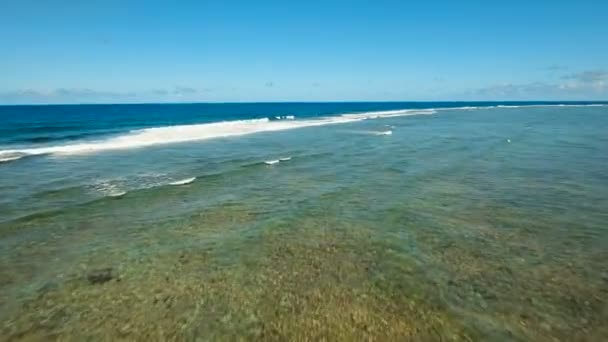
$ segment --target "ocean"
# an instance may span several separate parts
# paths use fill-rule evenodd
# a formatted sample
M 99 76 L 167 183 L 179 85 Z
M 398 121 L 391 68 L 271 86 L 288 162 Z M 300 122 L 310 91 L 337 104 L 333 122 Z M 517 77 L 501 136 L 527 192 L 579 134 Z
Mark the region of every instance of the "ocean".
M 415 102 L 361 103 L 258 103 L 0 106 L 0 340 L 323 340 L 327 340 L 608 341 L 608 102 Z

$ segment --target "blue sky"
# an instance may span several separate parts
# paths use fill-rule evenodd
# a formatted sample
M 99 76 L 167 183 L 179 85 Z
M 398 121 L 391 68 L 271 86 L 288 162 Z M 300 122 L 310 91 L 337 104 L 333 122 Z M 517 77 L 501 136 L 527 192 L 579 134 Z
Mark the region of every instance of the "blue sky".
M 608 1 L 459 1 L 263 1 L 81 1 L 71 0 L 59 1 L 0 0 L 0 103 L 215 102 L 235 101 L 456 100 L 608 100 Z

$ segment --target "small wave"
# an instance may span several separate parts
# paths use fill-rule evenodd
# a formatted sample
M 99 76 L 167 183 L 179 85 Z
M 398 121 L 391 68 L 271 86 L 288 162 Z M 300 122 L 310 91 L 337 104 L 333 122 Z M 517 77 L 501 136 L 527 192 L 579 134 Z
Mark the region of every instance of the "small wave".
M 106 181 L 102 181 L 92 186 L 94 190 L 98 192 L 105 197 L 121 197 L 123 196 L 128 192 L 123 189 L 123 186 L 114 182 Z
M 278 163 L 281 161 L 278 159 L 276 160 L 271 160 L 265 161 L 263 162 L 267 165 L 273 165 Z
M 14 152 L 2 153 L 0 150 L 0 163 L 15 161 L 23 158 L 28 156 L 29 155 L 24 153 L 18 152 Z
M 274 116 L 274 120 L 295 120 L 295 116 L 291 115 L 288 115 L 284 116 Z
M 278 159 L 274 160 L 270 160 L 264 161 L 264 164 L 269 165 L 273 165 L 277 164 L 281 162 L 289 161 L 293 158 L 290 156 L 286 156 L 288 157 L 282 157 Z
M 485 107 L 466 106 L 464 106 L 462 107 L 444 108 L 439 108 L 436 110 L 446 110 L 450 109 L 459 110 L 473 110 L 482 109 Z M 494 107 L 492 106 L 490 107 L 486 107 L 484 108 L 489 108 Z
M 507 105 L 502 104 L 498 105 L 476 106 L 449 107 L 440 107 L 432 109 L 435 111 L 470 110 L 496 109 L 531 108 L 554 107 L 603 107 L 608 106 L 608 104 L 537 104 L 515 105 Z
M 523 106 L 515 105 L 498 105 L 495 107 L 500 108 L 520 108 Z
M 240 168 L 245 168 L 256 167 L 262 165 L 266 164 L 265 163 L 264 161 L 256 161 L 252 162 L 247 162 L 240 165 Z
M 376 135 L 392 135 L 393 131 L 392 133 L 392 130 L 389 130 L 385 131 L 375 132 Z
M 172 182 L 169 183 L 169 185 L 177 186 L 180 185 L 184 185 L 189 184 L 195 181 L 196 179 L 196 177 L 190 177 L 192 178 L 188 178 Z
M 383 118 L 396 117 L 402 116 L 421 115 L 428 115 L 437 113 L 435 109 L 405 109 L 403 110 L 398 110 L 382 111 L 370 112 L 347 114 L 342 114 L 341 117 L 352 119 L 357 119 L 362 120 Z
M 111 193 L 107 194 L 107 197 L 118 198 L 123 196 L 127 194 L 127 191 L 118 191 Z
M 118 197 L 122 196 L 127 192 L 144 189 L 148 189 L 164 185 L 166 185 L 170 178 L 164 174 L 158 173 L 142 173 L 140 174 L 112 179 L 103 179 L 87 186 L 91 190 L 105 197 Z

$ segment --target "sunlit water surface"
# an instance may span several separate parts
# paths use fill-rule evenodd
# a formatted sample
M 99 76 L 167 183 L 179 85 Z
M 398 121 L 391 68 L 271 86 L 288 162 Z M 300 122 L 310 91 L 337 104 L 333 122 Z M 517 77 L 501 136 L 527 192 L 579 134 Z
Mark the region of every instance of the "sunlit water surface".
M 50 339 L 231 340 L 240 338 L 274 340 L 381 340 L 606 341 L 608 332 L 608 107 L 559 107 L 553 106 L 439 111 L 435 114 L 383 118 L 209 140 L 83 154 L 38 156 L 0 164 L 0 295 L 1 339 L 45 340 Z M 292 157 L 272 165 L 263 162 Z

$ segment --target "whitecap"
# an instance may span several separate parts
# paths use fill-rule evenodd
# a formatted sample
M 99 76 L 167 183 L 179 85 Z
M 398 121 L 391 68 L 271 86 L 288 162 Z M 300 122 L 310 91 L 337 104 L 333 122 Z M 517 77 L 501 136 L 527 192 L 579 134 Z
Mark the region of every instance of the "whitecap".
M 106 197 L 120 197 L 129 191 L 135 190 L 148 189 L 160 186 L 166 185 L 169 177 L 162 173 L 147 172 L 145 173 L 139 173 L 134 175 L 121 177 L 113 179 L 101 179 L 87 186 L 87 188 Z
M 376 135 L 392 135 L 393 131 L 392 133 L 392 130 L 389 130 L 385 131 L 375 132 Z
M 394 117 L 404 116 L 419 115 L 428 115 L 436 113 L 436 109 L 405 109 L 403 110 L 395 110 L 383 111 L 369 112 L 349 114 L 342 114 L 341 116 L 346 118 L 363 120 L 368 119 L 374 119 Z
M 105 197 L 121 197 L 125 195 L 128 191 L 123 190 L 121 186 L 114 181 L 103 181 L 93 185 L 93 189 L 100 193 Z
M 4 155 L 0 154 L 0 163 L 8 162 L 18 160 L 24 157 L 26 156 L 24 154 L 16 155 L 12 155 L 8 154 Z
M 139 148 L 163 144 L 177 143 L 238 136 L 262 132 L 269 132 L 328 125 L 350 123 L 364 120 L 405 116 L 434 114 L 438 111 L 465 109 L 463 110 L 475 109 L 492 108 L 492 106 L 481 107 L 475 107 L 420 109 L 407 109 L 345 114 L 314 119 L 297 120 L 291 115 L 284 116 L 285 120 L 271 120 L 267 118 L 260 119 L 228 121 L 200 124 L 167 126 L 134 130 L 128 133 L 101 140 L 79 142 L 67 144 L 7 150 L 0 150 L 0 162 L 6 162 L 16 160 L 28 155 L 60 154 L 61 155 L 94 153 L 102 151 Z M 568 104 L 564 106 L 604 106 L 604 104 L 595 104 L 573 105 Z M 527 105 L 525 107 L 557 106 L 558 105 Z
M 280 160 L 271 160 L 267 161 L 265 161 L 263 162 L 267 165 L 272 165 L 276 164 L 280 162 Z
M 184 185 L 189 184 L 195 181 L 193 180 L 196 180 L 196 177 L 190 177 L 192 178 L 188 178 L 180 180 L 179 180 L 172 182 L 169 183 L 169 185 L 176 185 L 174 186 L 180 185 Z
M 127 192 L 125 191 L 116 191 L 118 192 L 113 192 L 106 195 L 109 197 L 116 198 L 124 196 Z

